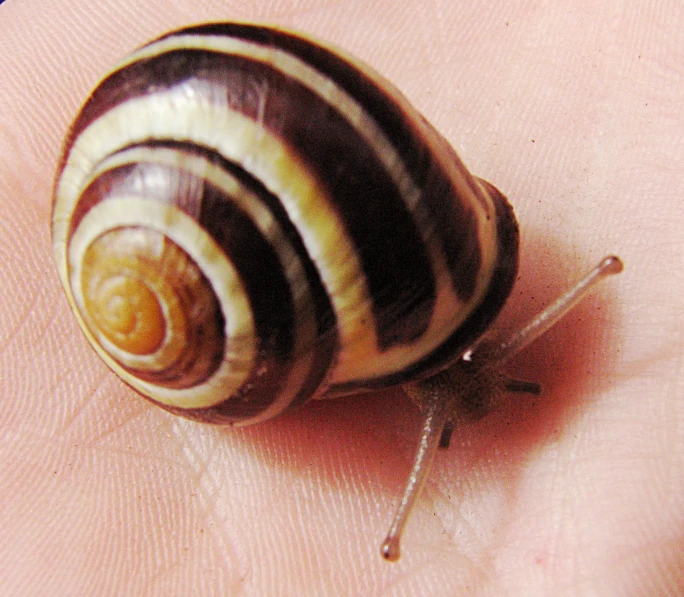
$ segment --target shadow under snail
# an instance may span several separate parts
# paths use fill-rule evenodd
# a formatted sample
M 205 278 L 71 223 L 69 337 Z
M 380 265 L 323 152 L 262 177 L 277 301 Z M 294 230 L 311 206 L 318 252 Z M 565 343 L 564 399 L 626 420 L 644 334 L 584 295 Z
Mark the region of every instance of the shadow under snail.
M 512 290 L 518 264 L 518 228 L 511 206 L 494 186 L 471 175 L 447 143 L 390 83 L 358 60 L 300 34 L 269 27 L 220 22 L 174 31 L 137 50 L 112 69 L 94 90 L 69 130 L 55 185 L 53 212 L 53 255 L 71 307 L 90 343 L 110 368 L 138 392 L 170 412 L 206 423 L 246 425 L 269 419 L 306 401 L 401 383 L 423 412 L 424 425 L 412 472 L 382 553 L 388 561 L 399 558 L 399 538 L 439 445 L 448 445 L 457 411 L 475 402 L 486 411 L 487 396 L 503 391 L 539 392 L 538 384 L 510 379 L 499 371 L 506 360 L 557 322 L 599 279 L 623 269 L 618 257 L 609 257 L 511 339 L 499 340 L 485 333 Z

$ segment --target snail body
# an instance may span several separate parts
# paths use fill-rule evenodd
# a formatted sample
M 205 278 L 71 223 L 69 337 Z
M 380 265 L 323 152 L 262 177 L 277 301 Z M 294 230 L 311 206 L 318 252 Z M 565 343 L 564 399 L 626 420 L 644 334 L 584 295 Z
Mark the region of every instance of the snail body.
M 300 34 L 264 26 L 217 22 L 168 33 L 131 54 L 106 74 L 83 106 L 67 136 L 55 183 L 52 229 L 54 257 L 70 305 L 87 339 L 110 368 L 142 395 L 172 413 L 207 423 L 245 425 L 269 419 L 314 398 L 334 396 L 401 383 L 423 412 L 424 426 L 412 471 L 382 554 L 388 561 L 399 558 L 399 537 L 422 487 L 436 449 L 448 444 L 459 407 L 488 404 L 485 395 L 502 391 L 539 392 L 538 384 L 508 379 L 498 367 L 557 321 L 599 280 L 622 269 L 620 260 L 611 256 L 508 341 L 492 341 L 485 332 L 510 293 L 518 266 L 518 227 L 508 200 L 492 185 L 471 175 L 448 144 L 389 82 L 358 60 Z
M 497 314 L 511 288 L 517 268 L 517 228 L 511 208 L 494 187 L 471 176 L 448 145 L 388 82 L 356 61 L 297 34 L 252 25 L 214 24 L 177 31 L 149 44 L 125 59 L 101 81 L 73 124 L 64 152 L 54 198 L 53 239 L 58 268 L 71 304 L 90 341 L 109 366 L 139 392 L 173 412 L 206 422 L 247 424 L 270 418 L 311 398 L 394 384 L 438 370 L 460 355 Z

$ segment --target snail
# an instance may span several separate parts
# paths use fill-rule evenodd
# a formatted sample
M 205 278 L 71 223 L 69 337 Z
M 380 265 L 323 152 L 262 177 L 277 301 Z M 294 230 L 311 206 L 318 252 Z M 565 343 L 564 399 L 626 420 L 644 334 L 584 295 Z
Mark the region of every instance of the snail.
M 498 370 L 507 359 L 546 330 L 605 276 L 623 269 L 618 257 L 610 257 L 509 341 L 492 340 L 487 330 L 511 292 L 518 266 L 518 226 L 509 202 L 492 184 L 471 175 L 449 145 L 391 84 L 358 60 L 304 35 L 271 27 L 234 23 L 212 23 L 174 31 L 140 48 L 115 66 L 97 85 L 70 128 L 58 169 L 53 200 L 52 239 L 57 269 L 71 307 L 87 339 L 107 365 L 135 390 L 171 413 L 210 424 L 247 425 L 270 419 L 313 398 L 338 396 L 402 383 L 424 414 L 423 432 L 409 481 L 381 554 L 388 560 L 399 559 L 399 539 L 439 445 L 448 445 L 457 410 L 486 394 L 506 390 L 536 393 L 539 385 L 507 378 Z

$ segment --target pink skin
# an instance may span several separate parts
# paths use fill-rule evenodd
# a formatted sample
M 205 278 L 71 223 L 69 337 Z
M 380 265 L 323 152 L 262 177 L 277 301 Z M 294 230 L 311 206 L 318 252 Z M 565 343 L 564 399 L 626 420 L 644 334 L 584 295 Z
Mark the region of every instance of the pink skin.
M 684 351 L 683 256 L 684 122 L 682 116 L 684 17 L 679 1 L 624 4 L 618 0 L 534 3 L 482 2 L 243 2 L 178 1 L 60 2 L 53 0 L 10 0 L 0 7 L 0 54 L 2 61 L 0 148 L 0 254 L 4 260 L 0 300 L 0 552 L 0 595 L 166 595 L 342 596 L 439 595 L 674 595 L 684 593 Z M 93 83 L 126 51 L 171 28 L 195 21 L 232 18 L 274 22 L 316 33 L 365 59 L 399 86 L 451 142 L 473 172 L 497 184 L 513 202 L 522 227 L 521 276 L 498 325 L 513 329 L 610 252 L 619 253 L 627 267 L 508 367 L 510 374 L 544 384 L 542 397 L 512 396 L 486 420 L 457 429 L 449 451 L 440 453 L 403 543 L 403 558 L 395 565 L 383 561 L 378 553 L 408 472 L 420 423 L 417 411 L 398 391 L 316 403 L 271 422 L 242 430 L 216 429 L 181 420 L 147 404 L 114 377 L 87 346 L 71 316 L 53 268 L 49 232 L 52 175 L 66 126 Z

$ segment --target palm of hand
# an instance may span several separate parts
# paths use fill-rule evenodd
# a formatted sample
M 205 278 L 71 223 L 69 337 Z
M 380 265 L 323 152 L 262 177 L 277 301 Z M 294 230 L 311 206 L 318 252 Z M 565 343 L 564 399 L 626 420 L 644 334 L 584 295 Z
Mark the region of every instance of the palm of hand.
M 619 251 L 629 269 L 514 364 L 520 376 L 540 380 L 548 390 L 539 400 L 515 399 L 484 421 L 457 431 L 448 453 L 442 453 L 406 539 L 403 559 L 396 566 L 383 563 L 377 552 L 408 468 L 418 415 L 398 392 L 318 403 L 276 421 L 240 431 L 211 429 L 173 418 L 135 398 L 91 355 L 70 317 L 52 269 L 48 232 L 51 176 L 64 128 L 86 90 L 116 56 L 180 21 L 155 22 L 149 12 L 143 34 L 118 38 L 108 17 L 114 6 L 101 6 L 96 26 L 83 31 L 86 46 L 74 35 L 76 8 L 53 5 L 44 21 L 34 20 L 30 1 L 1 7 L 0 54 L 10 60 L 2 91 L 7 109 L 0 144 L 0 194 L 7 215 L 0 240 L 8 274 L 2 302 L 3 457 L 0 520 L 4 563 L 0 584 L 2 594 L 53 594 L 279 595 L 435 594 L 676 594 L 684 589 L 682 553 L 684 404 L 682 398 L 682 214 L 672 190 L 682 188 L 682 121 L 676 104 L 682 81 L 676 54 L 677 20 L 646 19 L 634 30 L 627 15 L 615 19 L 610 6 L 559 13 L 552 6 L 514 14 L 468 12 L 462 2 L 441 18 L 434 36 L 434 15 L 410 15 L 408 5 L 380 29 L 391 39 L 350 39 L 341 32 L 358 17 L 342 8 L 310 25 L 291 12 L 285 22 L 314 30 L 365 57 L 401 86 L 455 146 L 473 172 L 497 182 L 515 205 L 523 230 L 521 281 L 500 321 L 504 328 L 521 321 L 606 251 Z M 81 56 L 81 47 L 96 47 L 104 30 L 116 51 L 89 56 L 82 67 L 63 65 L 64 56 Z M 19 34 L 27 23 L 41 32 L 33 37 Z M 425 52 L 397 51 L 410 42 Z M 385 14 L 378 3 L 366 17 Z M 45 89 L 55 90 L 45 111 Z

